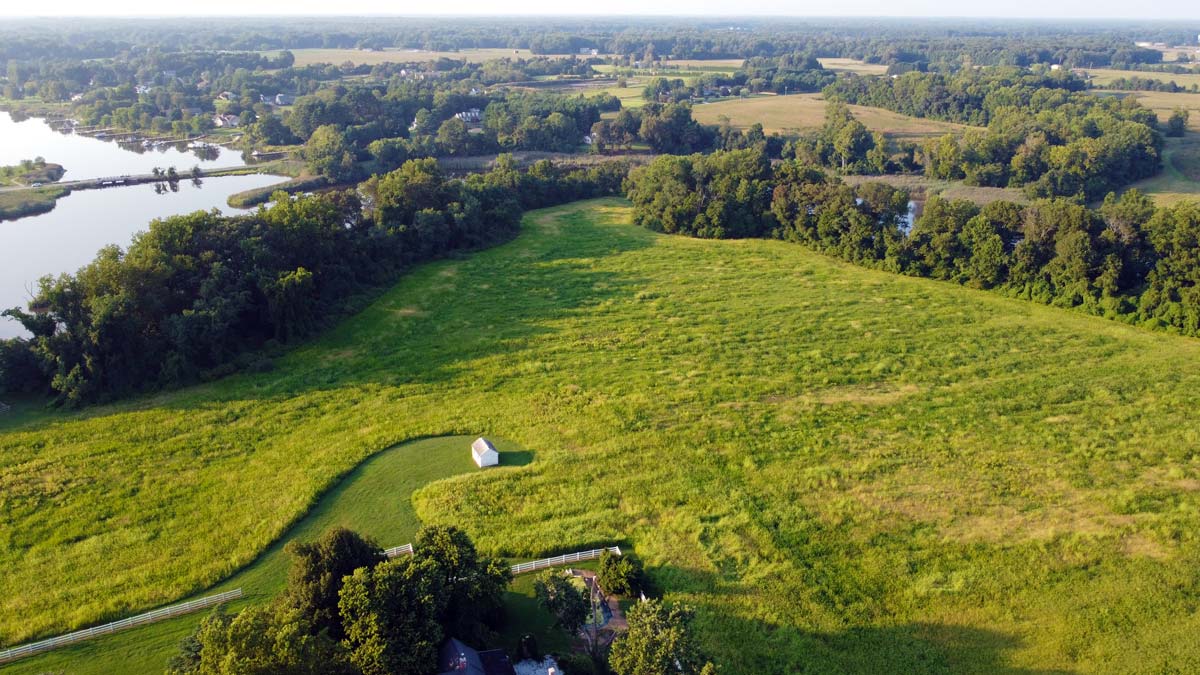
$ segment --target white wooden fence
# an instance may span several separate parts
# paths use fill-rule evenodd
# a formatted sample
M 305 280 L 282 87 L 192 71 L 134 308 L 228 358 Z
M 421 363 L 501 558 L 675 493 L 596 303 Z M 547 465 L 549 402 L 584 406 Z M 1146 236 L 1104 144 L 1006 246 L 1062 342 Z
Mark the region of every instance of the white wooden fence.
M 566 554 L 550 558 L 542 559 L 513 565 L 511 569 L 514 575 L 526 573 L 560 565 L 599 558 L 602 553 L 606 550 L 621 556 L 621 551 L 618 546 Z
M 151 623 L 211 607 L 224 602 L 242 597 L 242 589 L 238 589 L 162 608 L 114 622 L 23 645 L 0 652 L 0 664 L 9 662 L 49 650 L 134 627 Z
M 413 545 L 410 543 L 404 545 L 386 549 L 384 553 L 388 559 L 403 555 L 413 555 Z
M 241 588 L 230 591 L 162 608 L 114 622 L 5 650 L 0 652 L 0 664 L 96 637 L 192 612 L 242 597 Z M 514 575 L 526 573 L 570 563 L 596 559 L 605 551 L 621 555 L 620 547 L 611 547 L 583 551 L 512 565 L 511 570 Z M 414 554 L 412 543 L 386 549 L 384 553 L 389 558 Z

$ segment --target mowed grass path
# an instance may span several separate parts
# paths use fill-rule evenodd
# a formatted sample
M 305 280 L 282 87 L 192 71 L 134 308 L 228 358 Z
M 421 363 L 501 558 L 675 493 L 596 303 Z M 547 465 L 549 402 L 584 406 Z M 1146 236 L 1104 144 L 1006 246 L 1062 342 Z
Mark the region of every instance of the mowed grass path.
M 461 473 L 480 473 L 469 456 L 469 445 L 476 437 L 467 435 L 424 439 L 398 445 L 372 456 L 358 466 L 325 495 L 286 535 L 267 549 L 254 562 L 214 588 L 204 590 L 203 595 L 241 588 L 245 598 L 230 605 L 232 611 L 250 603 L 266 603 L 282 590 L 292 561 L 284 549 L 287 541 L 312 541 L 331 527 L 345 527 L 375 539 L 384 548 L 413 542 L 420 523 L 412 507 L 411 493 L 429 483 Z M 200 612 L 46 653 L 8 666 L 15 673 L 69 672 L 78 674 L 131 673 L 161 672 L 168 659 L 177 652 L 179 641 L 196 627 L 207 612 Z M 501 466 L 487 469 L 489 476 L 529 463 L 532 455 L 504 439 L 491 438 L 501 453 Z M 544 621 L 538 612 L 529 612 L 531 622 Z M 520 607 L 529 604 L 525 597 L 513 595 Z
M 30 423 L 0 434 L 0 635 L 13 642 L 169 602 L 215 583 L 262 552 L 335 481 L 371 454 L 408 438 L 484 430 L 537 452 L 532 463 L 500 472 L 470 472 L 431 483 L 414 494 L 419 520 L 463 525 L 485 551 L 525 557 L 619 540 L 633 544 L 668 597 L 696 605 L 703 642 L 732 672 L 1156 672 L 1200 666 L 1196 531 L 1200 520 L 1200 343 L 955 286 L 855 268 L 778 241 L 719 242 L 663 236 L 634 228 L 624 201 L 602 199 L 531 213 L 522 236 L 501 247 L 419 268 L 367 310 L 281 360 L 273 373 L 244 376 L 143 401 Z
M 796 94 L 787 96 L 765 95 L 743 99 L 727 100 L 694 106 L 693 117 L 703 124 L 717 124 L 722 116 L 728 117 L 732 125 L 740 129 L 760 122 L 767 133 L 812 131 L 821 127 L 824 121 L 826 103 L 820 94 Z M 951 133 L 961 133 L 974 127 L 964 125 L 908 116 L 879 108 L 851 105 L 850 109 L 856 118 L 871 130 L 883 133 L 890 137 L 914 140 Z

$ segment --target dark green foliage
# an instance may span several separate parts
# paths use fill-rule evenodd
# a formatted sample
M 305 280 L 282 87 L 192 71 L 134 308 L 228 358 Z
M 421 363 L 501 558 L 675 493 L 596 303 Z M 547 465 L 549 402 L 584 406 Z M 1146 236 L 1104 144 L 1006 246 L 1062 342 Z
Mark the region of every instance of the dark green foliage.
M 1154 114 L 1132 100 L 1105 99 L 1081 92 L 1085 84 L 1068 73 L 1035 74 L 1014 67 L 980 71 L 968 70 L 955 75 L 912 72 L 893 78 L 842 78 L 826 88 L 825 95 L 857 104 L 880 107 L 914 116 L 988 127 L 986 132 L 972 132 L 959 137 L 950 135 L 925 143 L 925 174 L 939 179 L 964 179 L 969 185 L 1025 187 L 1032 197 L 1077 196 L 1098 200 L 1111 190 L 1159 172 L 1163 143 Z M 837 154 L 844 158 L 865 154 L 866 142 L 851 130 L 833 140 Z
M 636 206 L 635 219 L 638 224 L 656 231 L 689 234 L 709 238 L 735 238 L 761 236 L 770 231 L 771 167 L 761 148 L 701 155 L 657 157 L 650 165 L 632 171 L 626 185 L 627 196 Z
M 443 630 L 439 622 L 446 600 L 446 590 L 442 585 L 444 579 L 435 560 L 401 556 L 373 567 L 362 567 L 346 578 L 341 593 L 339 606 L 346 630 L 345 644 L 349 652 L 349 659 L 363 675 L 424 675 L 437 671 L 437 651 L 443 639 Z
M 1187 109 L 1178 108 L 1173 111 L 1168 120 L 1165 135 L 1173 137 L 1181 137 L 1185 134 L 1189 117 L 1189 113 Z
M 316 174 L 324 176 L 335 182 L 345 182 L 354 178 L 357 171 L 354 156 L 344 134 L 340 128 L 331 124 L 321 126 L 314 130 L 306 143 L 304 157 L 308 163 L 309 170 Z
M 203 620 L 196 632 L 183 641 L 180 654 L 171 659 L 167 667 L 168 675 L 262 675 L 286 673 L 290 675 L 352 675 L 356 671 L 346 663 L 342 649 L 325 635 L 314 632 L 311 625 L 303 614 L 276 605 L 247 608 L 232 616 L 219 611 Z
M 888 186 L 867 184 L 853 189 L 800 162 L 785 162 L 773 167 L 752 150 L 685 157 L 662 157 L 632 173 L 626 184 L 636 223 L 651 229 L 708 238 L 771 236 L 799 242 L 850 261 L 914 275 L 953 281 L 981 288 L 996 288 L 1017 296 L 1200 335 L 1200 257 L 1200 206 L 1190 202 L 1158 209 L 1136 190 L 1108 196 L 1100 210 L 1093 210 L 1067 199 L 1042 199 L 1025 206 L 998 201 L 981 208 L 972 202 L 931 198 L 925 203 L 923 215 L 908 233 L 901 226 L 909 196 Z
M 344 528 L 333 528 L 315 542 L 292 542 L 287 548 L 293 559 L 286 590 L 280 598 L 281 605 L 293 609 L 308 620 L 314 633 L 325 632 L 334 640 L 341 639 L 345 634 L 339 612 L 339 598 L 344 578 L 360 568 L 374 566 L 384 560 L 382 549 L 372 541 Z
M 585 591 L 577 586 L 561 570 L 549 569 L 541 573 L 534 583 L 535 594 L 539 604 L 555 618 L 556 624 L 569 635 L 574 636 L 583 626 L 588 619 L 590 603 Z
M 619 555 L 606 550 L 601 553 L 597 575 L 598 582 L 605 592 L 618 595 L 629 596 L 637 595 L 642 590 L 644 583 L 644 572 L 640 561 L 628 555 Z
M 219 612 L 206 619 L 195 633 L 184 640 L 168 668 L 169 673 L 202 675 L 254 673 L 340 673 L 368 675 L 425 675 L 437 671 L 437 650 L 445 637 L 477 636 L 486 630 L 479 620 L 499 609 L 501 597 L 512 575 L 500 561 L 479 557 L 469 537 L 453 527 L 425 527 L 418 534 L 414 555 L 387 559 L 374 543 L 345 528 L 332 528 L 314 542 L 289 544 L 293 563 L 285 589 L 270 606 L 248 608 L 233 616 Z
M 162 386 L 171 386 L 230 373 L 240 353 L 271 341 L 290 342 L 309 336 L 342 313 L 348 298 L 388 283 L 414 263 L 505 239 L 515 232 L 523 209 L 617 193 L 628 166 L 615 162 L 584 170 L 563 170 L 545 162 L 521 172 L 506 158 L 491 172 L 459 180 L 443 175 L 433 160 L 413 160 L 388 175 L 373 178 L 361 186 L 369 201 L 366 214 L 356 194 L 342 191 L 295 199 L 277 192 L 274 205 L 250 215 L 231 217 L 202 212 L 156 221 L 125 251 L 109 246 L 74 276 L 44 277 L 30 306 L 37 311 L 10 310 L 34 336 L 27 342 L 7 342 L 0 353 L 0 385 L 13 392 L 53 388 L 62 403 L 76 405 Z
M 494 621 L 501 604 L 503 592 L 511 579 L 511 570 L 501 561 L 480 556 L 466 533 L 454 527 L 440 526 L 425 526 L 418 534 L 414 547 L 417 562 L 431 562 L 440 576 L 441 591 L 444 601 L 438 619 L 449 635 L 469 640 L 483 637 L 487 632 L 486 622 Z
M 656 599 L 633 605 L 626 614 L 629 626 L 628 631 L 614 639 L 609 658 L 609 665 L 616 675 L 662 675 L 666 673 L 677 673 L 681 675 L 704 675 L 715 672 L 715 668 L 701 653 L 692 633 L 691 624 L 693 613 L 689 607 L 678 605 L 667 605 Z

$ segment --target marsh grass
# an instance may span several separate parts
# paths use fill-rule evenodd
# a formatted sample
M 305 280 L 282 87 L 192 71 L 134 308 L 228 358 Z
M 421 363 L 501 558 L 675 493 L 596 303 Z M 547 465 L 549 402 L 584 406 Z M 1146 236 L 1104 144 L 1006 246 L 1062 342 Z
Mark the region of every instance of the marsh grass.
M 702 641 L 730 672 L 1145 672 L 1196 665 L 1200 500 L 1200 432 L 1192 414 L 1200 402 L 1200 343 L 946 284 L 863 270 L 782 242 L 691 240 L 636 229 L 625 201 L 599 200 L 530 213 L 521 237 L 494 249 L 421 267 L 360 314 L 278 361 L 276 369 L 121 405 L 29 421 L 0 433 L 0 636 L 12 643 L 156 606 L 211 586 L 266 551 L 335 481 L 377 451 L 413 437 L 487 432 L 537 452 L 524 467 L 452 475 L 415 491 L 415 516 L 423 522 L 460 524 L 487 553 L 526 558 L 615 542 L 632 543 L 666 597 L 696 605 Z

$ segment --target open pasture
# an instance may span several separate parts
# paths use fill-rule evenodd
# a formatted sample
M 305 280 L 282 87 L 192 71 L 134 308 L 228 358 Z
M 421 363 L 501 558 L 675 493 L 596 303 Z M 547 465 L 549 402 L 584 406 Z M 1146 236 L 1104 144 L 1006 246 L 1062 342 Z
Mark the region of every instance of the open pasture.
M 1159 204 L 1169 204 L 1184 200 L 1200 200 L 1200 134 L 1189 133 L 1183 138 L 1168 138 L 1163 153 L 1163 170 L 1159 175 L 1133 184 L 1130 188 L 1136 188 L 1152 197 Z
M 1179 74 L 1151 71 L 1145 71 L 1085 68 L 1086 72 L 1090 75 L 1093 85 L 1102 87 L 1118 79 L 1134 77 L 1169 82 L 1173 81 L 1180 86 L 1189 87 L 1194 84 L 1200 84 L 1200 74 Z
M 766 95 L 742 99 L 729 100 L 695 106 L 693 116 L 704 124 L 719 124 L 722 117 L 728 117 L 732 125 L 743 129 L 757 122 L 761 123 L 766 132 L 792 133 L 816 130 L 823 124 L 826 104 L 821 95 L 816 93 L 780 96 Z M 951 133 L 960 133 L 972 128 L 965 125 L 911 117 L 879 108 L 851 105 L 850 109 L 856 118 L 871 130 L 881 132 L 890 137 L 914 140 Z
M 886 75 L 888 67 L 882 64 L 869 64 L 856 59 L 842 58 L 820 58 L 819 61 L 825 69 L 837 72 L 846 72 L 861 75 Z
M 1124 94 L 1133 96 L 1141 105 L 1154 111 L 1161 122 L 1165 123 L 1175 109 L 1181 108 L 1189 111 L 1189 117 L 1188 128 L 1194 132 L 1200 132 L 1200 94 L 1186 93 L 1144 92 L 1120 92 Z
M 28 419 L 0 433 L 0 639 L 9 644 L 148 608 L 209 588 L 258 558 L 362 461 L 408 438 L 488 432 L 535 451 L 528 463 L 505 470 L 456 473 L 416 490 L 411 511 L 422 523 L 458 523 L 489 553 L 523 558 L 617 542 L 633 544 L 667 598 L 696 605 L 701 640 L 729 672 L 1159 672 L 1199 664 L 1196 569 L 1200 561 L 1200 433 L 1192 413 L 1200 403 L 1200 342 L 948 284 L 857 268 L 784 242 L 692 240 L 634 228 L 627 203 L 611 198 L 529 213 L 521 236 L 493 249 L 420 267 L 358 315 L 278 360 L 272 370 L 110 406 Z M 73 673 L 113 657 L 120 644 L 100 642 L 80 660 L 43 665 Z M 408 488 L 396 485 L 396 510 Z

